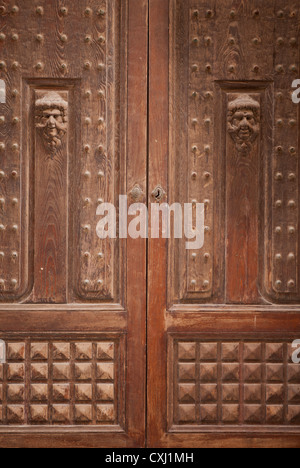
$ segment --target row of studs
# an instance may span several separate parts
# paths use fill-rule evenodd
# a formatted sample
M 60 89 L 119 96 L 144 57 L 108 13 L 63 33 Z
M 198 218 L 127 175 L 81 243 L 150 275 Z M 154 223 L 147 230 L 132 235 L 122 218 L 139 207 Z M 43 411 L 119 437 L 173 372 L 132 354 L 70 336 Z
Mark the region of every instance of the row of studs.
M 213 44 L 213 40 L 211 36 L 203 36 L 202 38 L 204 45 L 209 46 Z M 288 44 L 292 47 L 296 47 L 298 43 L 298 42 L 296 37 L 292 37 L 288 40 Z M 199 37 L 195 36 L 190 43 L 194 46 L 198 46 L 202 43 Z M 286 42 L 287 39 L 284 39 L 283 37 L 279 37 L 275 40 L 278 46 L 282 46 L 287 43 Z M 262 39 L 259 37 L 254 37 L 251 42 L 256 46 L 262 45 Z M 231 36 L 230 36 L 228 40 L 228 44 L 232 46 L 236 45 L 236 41 L 235 37 Z
M 213 104 L 213 95 L 210 90 L 205 93 L 206 103 L 201 100 L 197 101 L 198 94 L 194 89 L 198 87 L 200 83 L 194 72 L 198 72 L 198 65 L 193 64 L 193 58 L 198 54 L 197 49 L 191 47 L 189 56 L 192 72 L 190 83 L 191 95 L 193 102 L 189 101 L 189 119 L 190 123 L 189 127 L 188 138 L 191 156 L 189 156 L 189 167 L 190 177 L 188 183 L 189 198 L 193 204 L 200 202 L 205 204 L 205 222 L 209 224 L 212 220 L 212 213 L 211 200 L 212 196 L 211 155 L 213 141 L 211 132 L 212 128 L 213 116 L 212 106 Z M 191 252 L 187 257 L 187 268 L 188 290 L 191 293 L 208 294 L 212 283 L 211 263 L 212 253 L 212 239 L 210 235 L 210 227 L 205 225 L 205 253 L 200 255 L 196 252 Z M 196 46 L 195 40 L 198 30 L 198 24 L 191 22 L 189 31 L 190 41 Z M 203 174 L 203 178 L 205 185 L 198 183 L 199 174 Z M 211 68 L 208 64 L 206 71 L 211 73 Z M 206 83 L 209 87 L 211 83 L 209 79 Z M 212 43 L 211 37 L 208 43 Z M 206 116 L 199 119 L 205 113 Z M 207 156 L 202 158 L 203 153 Z M 201 277 L 198 276 L 201 271 Z
M 92 35 L 85 35 L 83 42 L 86 44 L 91 44 L 94 40 Z M 10 38 L 13 42 L 17 42 L 20 38 L 19 34 L 15 33 L 10 34 Z M 35 35 L 35 39 L 39 42 L 41 43 L 43 42 L 45 38 L 44 34 L 38 33 L 40 34 Z M 95 41 L 99 43 L 100 44 L 105 44 L 106 40 L 106 39 L 103 35 L 99 35 L 99 36 Z M 61 42 L 65 43 L 69 40 L 67 35 L 63 33 L 59 35 Z M 7 34 L 6 36 L 3 32 L 1 33 L 0 34 L 0 42 L 4 42 L 7 38 Z
M 204 18 L 208 19 L 212 19 L 216 16 L 216 12 L 215 11 L 211 9 L 207 9 L 204 13 L 205 14 L 201 14 L 199 10 L 194 10 L 192 13 L 192 19 L 196 20 Z M 297 18 L 297 10 L 290 10 L 290 12 L 289 13 L 284 11 L 284 10 L 279 9 L 276 13 L 277 18 L 282 19 L 286 17 L 293 19 Z M 252 11 L 251 16 L 255 19 L 256 19 L 260 18 L 261 14 L 260 10 L 257 8 L 253 10 Z M 232 21 L 233 20 L 238 16 L 238 12 L 234 9 L 231 9 L 229 13 L 229 17 Z
M 107 11 L 103 8 L 98 8 L 95 14 L 101 18 L 105 17 Z M 43 6 L 37 6 L 35 10 L 36 15 L 39 16 L 43 16 L 45 11 Z M 69 12 L 68 8 L 64 6 L 63 6 L 59 8 L 59 14 L 62 16 L 67 16 Z M 90 17 L 93 15 L 93 11 L 90 7 L 86 7 L 83 13 L 85 17 Z M 9 12 L 5 6 L 1 4 L 0 9 L 0 15 L 4 15 L 8 13 Z M 20 10 L 18 6 L 14 5 L 11 9 L 11 13 L 16 14 L 18 14 Z

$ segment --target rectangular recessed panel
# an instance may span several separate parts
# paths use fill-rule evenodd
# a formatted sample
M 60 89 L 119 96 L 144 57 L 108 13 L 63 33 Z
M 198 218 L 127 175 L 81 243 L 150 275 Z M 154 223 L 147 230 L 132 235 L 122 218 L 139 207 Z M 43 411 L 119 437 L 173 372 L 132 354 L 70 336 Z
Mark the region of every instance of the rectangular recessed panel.
M 293 340 L 272 339 L 264 340 L 257 338 L 241 340 L 233 339 L 209 339 L 175 338 L 171 340 L 170 373 L 170 430 L 190 431 L 208 431 L 212 429 L 225 431 L 237 426 L 241 429 L 249 431 L 275 429 L 290 428 L 300 430 L 300 371 L 299 364 L 293 364 L 292 357 L 294 350 L 292 346 Z
M 98 430 L 103 426 L 123 427 L 123 390 L 124 343 L 123 338 L 112 336 L 85 337 L 75 336 L 67 339 L 56 336 L 50 339 L 46 336 L 22 339 L 15 338 L 6 340 L 7 362 L 0 365 L 0 431 L 8 426 L 17 426 L 27 430 L 33 426 L 41 426 L 45 429 L 57 426 L 70 426 L 74 428 L 81 426 L 97 426 Z

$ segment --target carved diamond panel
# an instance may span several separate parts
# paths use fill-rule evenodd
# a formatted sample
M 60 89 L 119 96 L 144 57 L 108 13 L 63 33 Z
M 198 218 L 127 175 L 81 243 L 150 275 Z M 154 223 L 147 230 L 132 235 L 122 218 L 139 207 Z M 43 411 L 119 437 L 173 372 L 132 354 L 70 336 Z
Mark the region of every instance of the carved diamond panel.
M 66 425 L 76 426 L 85 425 L 95 426 L 108 425 L 119 425 L 123 423 L 123 392 L 121 362 L 122 342 L 119 338 L 89 340 L 77 336 L 74 340 L 69 341 L 58 338 L 51 340 L 28 339 L 21 341 L 6 339 L 7 363 L 0 366 L 0 427 L 9 425 L 20 426 L 41 425 L 45 426 Z
M 291 427 L 300 426 L 300 365 L 292 363 L 292 351 L 291 344 L 294 339 L 284 341 L 268 340 L 241 340 L 220 341 L 204 339 L 187 340 L 176 338 L 171 338 L 170 375 L 170 391 L 169 395 L 172 402 L 171 418 L 170 423 L 172 428 L 183 426 L 194 428 L 198 427 L 202 431 L 211 426 L 224 430 L 228 427 L 236 425 L 247 426 L 250 431 L 256 426 L 286 426 Z

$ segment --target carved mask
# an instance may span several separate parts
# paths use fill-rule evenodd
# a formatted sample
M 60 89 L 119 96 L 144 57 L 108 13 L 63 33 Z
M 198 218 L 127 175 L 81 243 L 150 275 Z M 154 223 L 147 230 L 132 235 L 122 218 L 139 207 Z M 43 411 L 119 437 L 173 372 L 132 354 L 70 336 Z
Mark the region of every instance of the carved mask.
M 260 129 L 260 104 L 249 96 L 247 95 L 242 95 L 228 104 L 228 130 L 232 138 L 236 144 L 237 150 L 245 155 L 247 155 L 251 150 L 252 145 L 258 136 Z
M 36 127 L 42 130 L 42 135 L 46 146 L 52 155 L 56 154 L 57 149 L 61 147 L 62 143 L 62 139 L 67 130 L 68 122 L 67 112 L 68 110 L 68 104 L 57 92 L 48 92 L 43 96 L 36 100 L 35 107 L 36 105 Z

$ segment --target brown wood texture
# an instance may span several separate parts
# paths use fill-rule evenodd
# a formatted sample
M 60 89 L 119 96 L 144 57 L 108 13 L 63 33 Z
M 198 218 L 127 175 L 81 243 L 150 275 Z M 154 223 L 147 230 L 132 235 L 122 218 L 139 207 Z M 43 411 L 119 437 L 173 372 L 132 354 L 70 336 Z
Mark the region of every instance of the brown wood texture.
M 7 363 L 0 366 L 0 447 L 139 447 L 145 444 L 145 419 L 146 243 L 115 239 L 100 240 L 96 233 L 98 203 L 104 202 L 118 204 L 118 196 L 129 192 L 138 183 L 146 194 L 147 134 L 147 76 L 148 2 L 143 0 L 39 1 L 22 0 L 16 3 L 4 0 L 0 7 L 0 78 L 6 81 L 7 104 L 0 104 L 1 127 L 0 196 L 0 334 L 7 347 Z
M 297 154 L 299 150 L 299 110 L 291 100 L 291 84 L 299 69 L 299 8 L 294 1 L 213 1 L 150 0 L 149 35 L 150 82 L 149 86 L 149 193 L 159 182 L 166 192 L 169 202 L 201 202 L 205 204 L 205 242 L 202 250 L 186 252 L 183 241 L 149 239 L 148 344 L 148 446 L 155 447 L 300 447 L 299 365 L 292 363 L 292 342 L 299 336 L 299 167 Z

